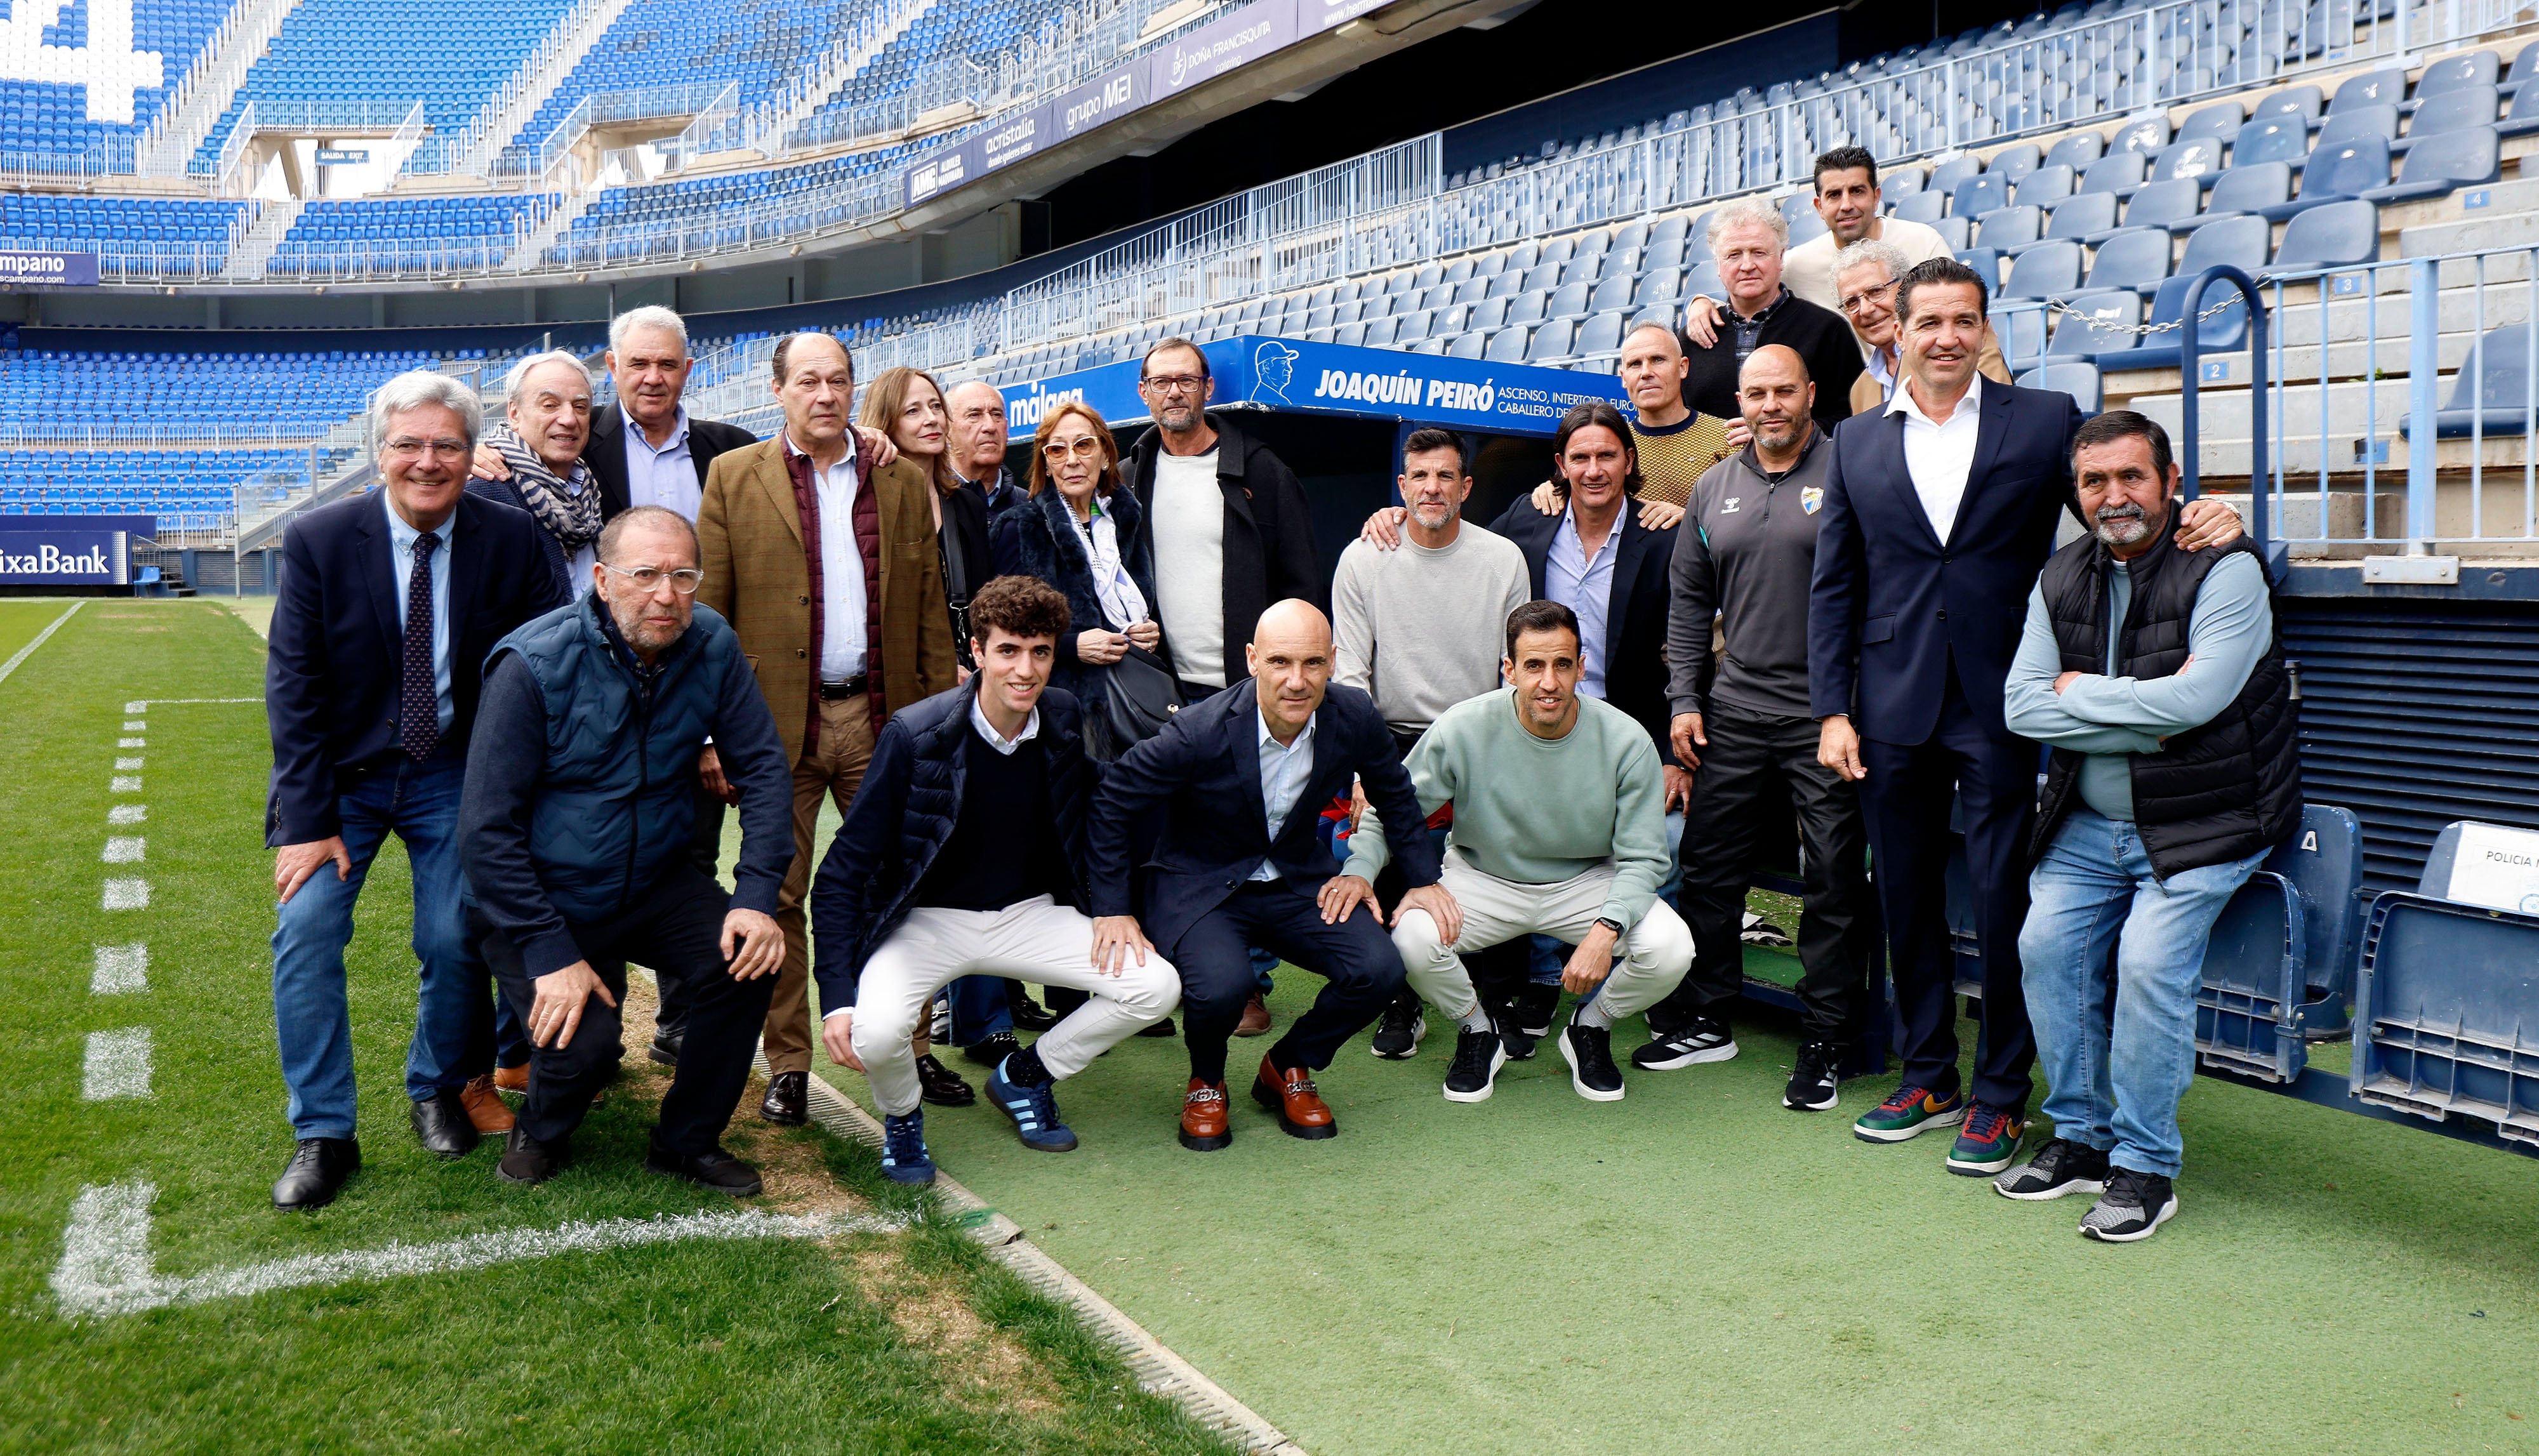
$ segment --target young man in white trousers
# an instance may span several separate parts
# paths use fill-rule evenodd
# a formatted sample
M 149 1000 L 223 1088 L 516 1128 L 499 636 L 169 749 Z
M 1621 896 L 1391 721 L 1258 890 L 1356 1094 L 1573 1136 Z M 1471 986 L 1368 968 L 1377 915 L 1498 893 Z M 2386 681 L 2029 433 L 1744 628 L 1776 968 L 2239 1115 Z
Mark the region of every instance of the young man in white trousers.
M 1077 1141 L 1059 1117 L 1053 1083 L 1079 1072 L 1110 1046 L 1173 1011 L 1181 983 L 1173 966 L 1147 948 L 1107 970 L 1096 967 L 1083 872 L 1085 824 L 1099 775 L 1082 748 L 1080 712 L 1070 694 L 1048 688 L 1050 664 L 1068 616 L 1064 596 L 1039 580 L 1009 575 L 981 588 L 969 606 L 977 670 L 970 682 L 896 713 L 880 734 L 863 786 L 823 862 L 811 896 L 824 1044 L 833 1061 L 864 1072 L 885 1124 L 884 1172 L 901 1184 L 930 1184 L 935 1169 L 924 1143 L 921 1085 L 909 1040 L 938 989 L 963 974 L 989 974 L 1085 991 L 1090 998 L 1031 1045 L 1007 1056 L 988 1077 L 989 1099 L 1011 1119 L 1026 1147 L 1070 1151 Z
M 1690 968 L 1693 940 L 1682 921 L 1656 893 L 1669 868 L 1662 774 L 1646 732 L 1630 716 L 1576 691 L 1583 669 L 1577 616 L 1559 602 L 1534 601 L 1509 616 L 1504 672 L 1510 686 L 1455 705 L 1438 718 L 1407 762 L 1423 811 L 1452 800 L 1456 809 L 1441 880 L 1455 903 L 1450 925 L 1417 908 L 1397 915 L 1392 935 L 1411 986 L 1459 1027 L 1458 1048 L 1443 1090 L 1448 1101 L 1486 1100 L 1507 1055 L 1499 1029 L 1480 1005 L 1458 950 L 1475 950 L 1528 934 L 1546 934 L 1578 946 L 1563 970 L 1562 987 L 1583 997 L 1559 1040 L 1577 1093 L 1592 1101 L 1618 1101 L 1625 1089 L 1610 1049 L 1611 1027 L 1668 996 Z M 1326 909 L 1345 914 L 1369 889 L 1388 853 L 1372 808 L 1352 835 L 1350 861 L 1325 893 Z

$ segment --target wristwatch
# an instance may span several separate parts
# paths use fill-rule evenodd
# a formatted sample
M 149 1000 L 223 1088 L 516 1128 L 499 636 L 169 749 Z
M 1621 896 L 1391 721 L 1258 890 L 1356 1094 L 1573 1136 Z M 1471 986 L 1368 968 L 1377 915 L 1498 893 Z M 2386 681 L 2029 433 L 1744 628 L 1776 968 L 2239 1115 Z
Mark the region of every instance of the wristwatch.
M 1626 928 L 1619 922 L 1611 917 L 1599 917 L 1595 923 L 1608 929 L 1618 938 L 1622 937 L 1626 933 Z

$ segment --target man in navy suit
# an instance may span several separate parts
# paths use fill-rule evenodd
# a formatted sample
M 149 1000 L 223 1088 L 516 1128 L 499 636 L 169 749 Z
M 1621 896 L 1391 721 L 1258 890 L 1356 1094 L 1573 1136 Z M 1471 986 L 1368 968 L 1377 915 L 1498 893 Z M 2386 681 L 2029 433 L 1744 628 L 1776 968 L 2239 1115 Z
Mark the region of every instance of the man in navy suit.
M 372 860 L 390 831 L 405 843 L 414 878 L 413 947 L 422 965 L 418 1012 L 406 1073 L 412 1122 L 425 1146 L 446 1158 L 464 1155 L 482 1133 L 509 1131 L 513 1118 L 492 1087 L 495 1013 L 488 969 L 470 946 L 462 916 L 456 823 L 467 743 L 479 697 L 480 665 L 497 639 L 567 600 L 547 565 L 537 525 L 524 511 L 464 496 L 471 454 L 483 427 L 474 392 L 451 378 L 419 370 L 393 379 L 374 395 L 372 421 L 383 488 L 309 513 L 286 531 L 281 593 L 271 622 L 266 696 L 274 763 L 266 826 L 279 899 L 273 982 L 278 1038 L 297 1150 L 273 1194 L 277 1207 L 303 1209 L 328 1204 L 359 1162 L 345 959 L 356 902 Z
M 1459 923 L 1408 776 L 1382 716 L 1366 692 L 1330 684 L 1334 649 L 1329 619 L 1311 603 L 1290 598 L 1264 612 L 1245 651 L 1252 677 L 1186 709 L 1160 732 L 1124 754 L 1107 773 L 1088 836 L 1097 967 L 1124 966 L 1158 950 L 1180 971 L 1191 1071 L 1179 1138 L 1193 1150 L 1220 1149 L 1232 1141 L 1225 1078 L 1226 1046 L 1257 984 L 1247 946 L 1258 944 L 1329 981 L 1312 1006 L 1264 1057 L 1251 1092 L 1297 1139 L 1328 1139 L 1338 1128 L 1312 1077 L 1349 1037 L 1378 1017 L 1404 982 L 1403 962 L 1372 907 L 1353 903 L 1319 827 L 1319 808 L 1362 782 L 1410 888 L 1396 909 L 1424 908 L 1444 927 Z M 1163 827 L 1144 881 L 1144 927 L 1131 912 L 1130 833 L 1158 804 Z
M 1903 1038 L 1899 1089 L 1854 1124 L 1863 1141 L 1898 1143 L 1935 1127 L 1960 1128 L 1946 1164 L 1952 1172 L 1988 1177 L 2016 1160 L 2034 1056 L 2016 945 L 2027 905 L 2024 852 L 2034 812 L 2039 748 L 2005 726 L 2005 686 L 2031 589 L 2054 544 L 2058 512 L 2075 510 L 2068 458 L 2083 416 L 2068 393 L 2019 388 L 1976 377 L 1988 303 L 1981 277 L 1952 257 L 1917 264 L 1896 285 L 1902 382 L 1883 412 L 1851 418 L 1835 430 L 1815 557 L 1809 613 L 1809 689 L 1820 729 L 1819 762 L 1860 785 Z M 1971 1101 L 1960 1087 L 1945 882 L 1953 792 L 1960 805 L 1984 991 Z M 2182 517 L 2179 545 L 2191 549 L 2234 539 L 2239 527 L 2227 507 L 2204 501 Z

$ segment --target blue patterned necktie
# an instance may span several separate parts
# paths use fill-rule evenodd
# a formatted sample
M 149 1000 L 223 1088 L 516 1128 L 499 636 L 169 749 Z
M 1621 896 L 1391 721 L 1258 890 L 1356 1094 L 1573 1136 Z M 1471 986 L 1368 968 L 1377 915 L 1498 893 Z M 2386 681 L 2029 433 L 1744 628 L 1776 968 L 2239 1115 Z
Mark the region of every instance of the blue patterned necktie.
M 414 564 L 409 583 L 404 623 L 400 706 L 400 743 L 410 758 L 420 763 L 430 757 L 439 742 L 438 698 L 433 651 L 433 553 L 441 543 L 437 533 L 424 533 L 413 543 Z

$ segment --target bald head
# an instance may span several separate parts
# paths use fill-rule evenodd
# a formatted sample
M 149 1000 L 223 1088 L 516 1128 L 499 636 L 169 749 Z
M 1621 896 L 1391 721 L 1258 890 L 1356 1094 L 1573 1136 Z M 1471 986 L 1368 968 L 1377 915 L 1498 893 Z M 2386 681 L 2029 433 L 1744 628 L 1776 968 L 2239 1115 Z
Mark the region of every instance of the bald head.
M 1754 349 L 1741 369 L 1739 381 L 1740 413 L 1752 435 L 1755 449 L 1770 469 L 1786 469 L 1807 442 L 1816 391 L 1802 357 L 1785 345 L 1766 345 Z
M 1247 663 L 1256 682 L 1261 714 L 1275 738 L 1286 744 L 1306 726 L 1323 702 L 1333 664 L 1332 626 L 1327 616 L 1307 600 L 1291 598 L 1272 604 L 1259 620 L 1246 651 Z
M 959 474 L 972 482 L 991 480 L 1002 464 L 1009 441 L 1007 410 L 1001 389 L 984 381 L 972 381 L 953 386 L 944 397 L 949 419 L 952 463 Z
M 1681 396 L 1689 366 L 1675 328 L 1660 323 L 1642 323 L 1624 336 L 1615 372 L 1643 426 L 1666 427 L 1681 423 L 1688 413 Z

